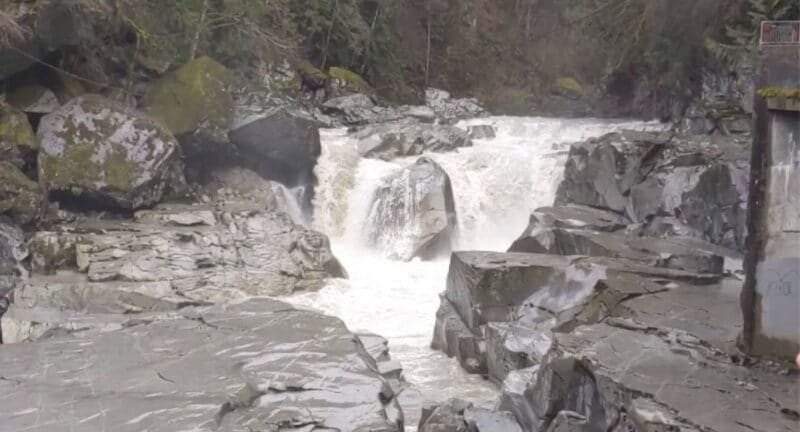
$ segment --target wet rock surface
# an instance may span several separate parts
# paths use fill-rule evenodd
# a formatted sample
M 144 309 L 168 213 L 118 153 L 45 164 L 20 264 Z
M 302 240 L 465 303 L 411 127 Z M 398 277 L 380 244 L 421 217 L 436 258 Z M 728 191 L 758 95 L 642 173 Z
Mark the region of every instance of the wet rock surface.
M 744 224 L 748 165 L 747 149 L 730 140 L 715 140 L 709 137 L 678 137 L 661 133 L 624 132 L 612 134 L 571 147 L 563 181 L 558 190 L 556 203 L 585 205 L 627 215 L 633 222 L 640 223 L 655 217 L 672 217 L 698 232 L 708 241 L 734 249 L 743 249 L 745 232 Z
M 0 351 L 0 360 L 4 365 L 0 410 L 8 430 L 46 431 L 73 427 L 88 431 L 102 430 L 135 431 L 215 430 L 226 431 L 257 430 L 347 430 L 402 431 L 403 421 L 394 393 L 377 372 L 375 360 L 367 353 L 358 337 L 348 331 L 340 320 L 311 312 L 300 311 L 275 300 L 261 299 L 234 305 L 185 309 L 173 313 L 140 315 L 128 318 L 114 329 L 84 329 L 49 336 L 47 340 L 31 343 L 7 345 Z
M 337 118 L 344 124 L 350 126 L 380 123 L 391 122 L 402 120 L 414 120 L 431 123 L 436 119 L 436 113 L 430 108 L 426 106 L 409 106 L 387 107 L 377 105 L 370 96 L 359 93 L 332 98 L 323 103 L 322 108 L 324 112 Z
M 524 431 L 622 430 L 790 430 L 798 425 L 794 403 L 798 395 L 797 377 L 780 375 L 773 369 L 743 367 L 735 359 L 740 357 L 735 343 L 742 324 L 739 302 L 740 281 L 642 265 L 633 260 L 515 253 L 460 252 L 453 255 L 447 290 L 443 295 L 432 346 L 456 358 L 468 372 L 484 374 L 504 384 L 499 409 L 511 411 Z M 699 393 L 720 409 L 710 410 L 696 403 Z
M 429 158 L 419 158 L 416 163 L 399 171 L 384 179 L 375 193 L 368 218 L 367 234 L 371 243 L 395 259 L 407 260 L 416 257 L 427 259 L 449 252 L 457 230 L 457 218 L 452 189 L 448 175 L 439 165 Z
M 368 126 L 357 132 L 355 136 L 359 139 L 359 153 L 364 157 L 389 160 L 399 157 L 420 155 L 424 152 L 437 152 L 452 151 L 460 147 L 472 146 L 472 142 L 466 131 L 452 126 L 412 123 L 392 124 L 393 123 Z
M 259 173 L 263 177 L 283 183 L 290 187 L 299 186 L 308 186 L 310 190 L 314 184 L 313 170 L 321 151 L 320 147 L 319 128 L 322 124 L 308 115 L 284 108 L 277 108 L 260 114 L 236 119 L 229 136 L 231 141 L 242 156 L 242 162 L 248 167 Z

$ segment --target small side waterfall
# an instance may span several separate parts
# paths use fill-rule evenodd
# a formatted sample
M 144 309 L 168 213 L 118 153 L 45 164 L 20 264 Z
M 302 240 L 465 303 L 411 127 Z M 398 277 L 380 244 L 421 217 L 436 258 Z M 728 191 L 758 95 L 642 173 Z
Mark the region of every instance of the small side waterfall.
M 318 185 L 316 190 L 314 227 L 330 236 L 335 252 L 350 274 L 349 280 L 333 280 L 320 292 L 297 295 L 292 301 L 342 318 L 352 330 L 377 333 L 389 339 L 392 356 L 403 364 L 405 376 L 429 401 L 457 397 L 480 403 L 492 401 L 498 392 L 493 385 L 479 377 L 466 375 L 455 362 L 429 348 L 440 292 L 444 291 L 449 260 L 446 256 L 432 261 L 386 259 L 385 251 L 372 247 L 369 234 L 387 228 L 372 225 L 376 220 L 369 217 L 375 194 L 386 178 L 417 162 L 417 157 L 396 159 L 390 162 L 360 158 L 358 151 L 358 141 L 343 129 L 322 131 L 322 155 L 316 170 Z M 656 123 L 534 118 L 492 117 L 461 122 L 458 127 L 489 125 L 497 131 L 494 138 L 476 139 L 474 145 L 453 152 L 425 154 L 448 173 L 452 187 L 458 223 L 457 249 L 505 251 L 526 226 L 531 212 L 538 207 L 552 205 L 570 144 L 618 130 L 659 128 Z M 399 247 L 410 238 L 393 238 Z

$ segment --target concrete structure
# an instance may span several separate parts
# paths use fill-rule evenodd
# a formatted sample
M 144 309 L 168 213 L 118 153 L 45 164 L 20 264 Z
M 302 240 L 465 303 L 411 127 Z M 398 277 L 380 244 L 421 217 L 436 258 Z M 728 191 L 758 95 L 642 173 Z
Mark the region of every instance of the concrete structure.
M 761 68 L 756 84 L 755 123 L 752 156 L 752 172 L 749 198 L 747 255 L 745 264 L 746 280 L 742 295 L 744 323 L 741 345 L 745 352 L 757 356 L 792 359 L 800 352 L 800 22 L 769 22 L 762 25 Z

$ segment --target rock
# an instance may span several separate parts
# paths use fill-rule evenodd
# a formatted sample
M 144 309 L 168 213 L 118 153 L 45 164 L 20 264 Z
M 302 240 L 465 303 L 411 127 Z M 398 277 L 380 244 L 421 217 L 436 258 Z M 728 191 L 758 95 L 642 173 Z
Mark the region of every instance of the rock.
M 605 136 L 588 142 L 572 146 L 565 169 L 564 180 L 559 186 L 556 204 L 579 204 L 626 214 L 634 223 L 645 223 L 655 217 L 674 217 L 683 224 L 701 233 L 703 238 L 713 243 L 739 249 L 743 248 L 744 228 L 743 210 L 745 206 L 747 176 L 740 167 L 747 165 L 745 152 L 729 139 L 720 142 L 673 137 L 666 137 L 660 134 L 624 132 Z
M 599 321 L 610 315 L 621 316 L 629 310 L 619 306 L 624 301 L 661 292 L 684 284 L 700 290 L 702 286 L 718 283 L 720 275 L 706 275 L 659 267 L 627 259 L 599 257 L 573 257 L 520 253 L 457 252 L 452 255 L 446 290 L 442 298 L 433 335 L 432 347 L 458 359 L 463 368 L 471 373 L 487 374 L 501 382 L 511 371 L 536 365 L 550 347 L 550 332 L 567 331 L 578 326 Z M 662 310 L 671 310 L 666 304 L 660 304 Z
M 584 145 L 575 145 L 571 147 L 568 160 L 565 166 L 564 179 L 557 190 L 556 204 L 577 204 L 606 209 L 618 212 L 623 212 L 627 205 L 627 200 L 620 189 L 616 179 L 623 173 L 619 171 L 620 161 L 625 157 L 612 145 L 603 143 L 596 145 L 591 143 Z
M 75 287 L 86 286 L 96 290 L 111 284 L 131 283 L 131 292 L 158 298 L 179 296 L 182 302 L 207 303 L 223 303 L 249 296 L 290 294 L 295 291 L 320 289 L 328 277 L 346 277 L 346 273 L 331 251 L 327 237 L 293 223 L 287 214 L 274 210 L 267 210 L 254 203 L 230 202 L 216 210 L 206 206 L 162 206 L 154 210 L 136 212 L 136 221 L 120 223 L 94 222 L 89 221 L 76 225 L 65 224 L 59 233 L 37 233 L 32 243 L 34 267 L 44 273 L 66 270 L 80 273 L 80 278 L 70 278 L 66 285 Z M 150 291 L 166 283 L 166 294 L 152 295 Z M 31 283 L 48 282 L 44 280 L 36 280 Z
M 158 80 L 142 101 L 147 113 L 162 121 L 181 142 L 185 155 L 190 157 L 200 153 L 213 153 L 228 149 L 227 136 L 233 120 L 234 104 L 230 88 L 233 83 L 233 76 L 226 68 L 209 57 L 204 56 L 193 60 Z
M 326 113 L 340 117 L 345 123 L 354 125 L 363 124 L 374 121 L 381 116 L 382 109 L 376 106 L 371 98 L 364 94 L 357 93 L 333 98 L 326 101 L 323 105 L 323 109 Z
M 121 209 L 135 209 L 156 204 L 170 188 L 178 188 L 184 182 L 180 161 L 180 149 L 174 137 L 159 123 L 147 116 L 96 95 L 86 95 L 72 100 L 56 111 L 44 117 L 39 126 L 38 135 L 40 143 L 39 166 L 39 179 L 49 191 L 61 191 L 93 195 L 110 201 Z
M 620 230 L 626 227 L 630 222 L 624 217 L 616 213 L 590 207 L 577 205 L 564 205 L 564 206 L 542 207 L 532 213 L 528 226 L 520 237 L 510 248 L 509 252 L 534 252 L 535 246 L 526 246 L 526 239 L 534 237 L 544 228 L 556 228 L 581 229 L 605 232 L 611 232 Z
M 314 120 L 282 108 L 265 113 L 260 116 L 241 120 L 235 124 L 230 136 L 231 141 L 241 154 L 245 163 L 249 163 L 249 167 L 265 178 L 277 181 L 289 187 L 304 186 L 308 192 L 303 205 L 310 208 L 310 202 L 313 197 L 314 176 L 313 171 L 321 151 L 319 132 L 320 123 Z
M 486 114 L 485 108 L 481 107 L 477 100 L 473 98 L 463 99 L 453 98 L 447 91 L 432 88 L 428 88 L 425 93 L 426 99 L 426 105 L 432 108 L 438 118 L 451 122 L 455 120 L 478 117 Z
M 48 114 L 58 109 L 60 104 L 55 94 L 50 90 L 40 85 L 32 85 L 28 84 L 15 88 L 8 96 L 8 103 L 13 107 L 25 113 L 40 114 Z
M 472 146 L 472 142 L 466 132 L 456 127 L 442 125 L 416 124 L 411 123 L 400 126 L 391 124 L 368 127 L 358 132 L 356 136 L 359 140 L 358 146 L 360 154 L 365 157 L 386 160 L 390 160 L 398 157 L 420 155 L 424 152 L 439 152 L 452 151 L 460 147 L 467 147 Z
M 757 372 L 725 362 L 724 358 L 689 334 L 675 330 L 651 331 L 613 324 L 584 325 L 568 333 L 556 333 L 552 348 L 526 387 L 522 402 L 518 395 L 509 398 L 518 401 L 517 412 L 527 413 L 523 427 L 527 430 L 680 430 L 743 431 L 760 430 L 791 431 L 798 422 L 779 413 L 791 405 L 798 394 L 797 385 L 777 375 Z M 570 429 L 563 425 L 571 423 L 583 426 L 578 429 Z M 758 390 L 744 393 L 742 384 Z M 695 403 L 700 397 L 712 405 Z M 720 407 L 709 411 L 708 406 Z M 664 387 L 665 381 L 673 384 Z
M 209 175 L 208 183 L 204 187 L 207 195 L 213 197 L 214 202 L 223 203 L 229 201 L 245 201 L 257 204 L 267 210 L 282 212 L 290 216 L 295 223 L 302 224 L 307 223 L 307 216 L 301 206 L 303 195 L 290 190 L 282 184 L 264 179 L 256 173 L 245 168 L 234 167 L 213 170 Z M 227 195 L 219 191 L 230 191 Z
M 395 107 L 389 107 L 377 106 L 370 96 L 360 93 L 348 95 L 332 98 L 326 101 L 322 106 L 325 113 L 336 117 L 346 125 L 352 126 L 400 121 L 405 120 L 415 120 L 432 123 L 437 116 L 431 108 L 423 106 L 410 106 L 406 105 Z
M 442 405 L 424 406 L 418 429 L 419 432 L 469 432 L 464 417 L 465 410 L 473 406 L 469 403 L 456 399 L 451 399 Z
M 490 125 L 473 125 L 467 127 L 467 132 L 472 139 L 490 139 L 496 137 L 496 131 L 494 127 Z
M 0 161 L 6 161 L 11 163 L 23 171 L 28 166 L 32 166 L 36 158 L 36 153 L 38 150 L 38 142 L 31 126 L 27 118 L 23 113 L 13 110 L 9 110 L 0 115 Z
M 604 256 L 640 261 L 654 266 L 685 270 L 690 272 L 721 275 L 724 270 L 724 255 L 737 256 L 736 251 L 729 251 L 723 255 L 718 254 L 722 248 L 698 239 L 686 238 L 655 238 L 641 237 L 619 233 L 599 232 L 586 229 L 571 229 L 557 228 L 536 220 L 536 216 L 532 216 L 531 224 L 517 241 L 510 247 L 509 252 L 546 253 L 569 256 L 573 255 Z
M 687 225 L 702 232 L 706 238 L 715 243 L 721 243 L 727 231 L 733 230 L 740 239 L 739 244 L 743 245 L 743 232 L 744 228 L 741 224 L 740 203 L 741 197 L 734 182 L 730 168 L 726 165 L 718 164 L 706 167 L 676 168 L 666 176 L 664 187 L 662 207 L 667 214 L 672 214 Z
M 14 165 L 8 162 L 0 161 L 0 214 L 7 214 L 18 223 L 25 224 L 29 223 L 38 217 L 42 214 L 42 207 L 44 200 L 41 195 L 39 186 L 33 181 L 28 178 Z
M 0 219 L 0 319 L 6 313 L 10 303 L 9 297 L 18 285 L 22 276 L 26 273 L 21 263 L 27 256 L 27 252 L 23 233 L 21 229 L 1 218 Z M 0 327 L 0 344 L 4 344 L 4 338 L 2 327 Z
M 0 352 L 0 360 L 6 365 L 0 385 L 4 426 L 14 430 L 46 431 L 54 426 L 97 431 L 109 428 L 118 431 L 141 431 L 207 430 L 233 431 L 262 428 L 269 424 L 281 428 L 393 431 L 403 431 L 402 415 L 392 391 L 376 372 L 374 362 L 340 320 L 312 312 L 296 310 L 286 304 L 271 299 L 259 299 L 224 307 L 185 308 L 179 312 L 147 314 L 126 317 L 127 322 L 115 329 L 92 329 L 51 334 L 46 341 L 7 345 Z M 47 373 L 49 359 L 58 357 L 58 373 Z M 25 407 L 39 406 L 35 414 Z M 319 361 L 319 355 L 325 356 L 324 368 Z
M 522 429 L 510 412 L 498 412 L 483 408 L 471 407 L 464 410 L 464 419 L 470 432 L 523 432 Z
M 381 180 L 373 198 L 367 220 L 366 232 L 370 242 L 391 257 L 404 260 L 409 260 L 414 257 L 430 259 L 449 251 L 456 234 L 457 220 L 452 188 L 448 174 L 433 160 L 424 157 L 417 160 L 415 164 L 405 168 Z
M 350 93 L 364 93 L 373 94 L 374 90 L 369 85 L 360 75 L 347 69 L 339 67 L 330 67 L 328 70 L 328 77 L 330 94 L 339 95 Z
M 13 291 L 22 272 L 20 264 L 28 255 L 24 236 L 22 230 L 17 226 L 7 222 L 6 220 L 0 219 L 0 299 L 4 298 Z

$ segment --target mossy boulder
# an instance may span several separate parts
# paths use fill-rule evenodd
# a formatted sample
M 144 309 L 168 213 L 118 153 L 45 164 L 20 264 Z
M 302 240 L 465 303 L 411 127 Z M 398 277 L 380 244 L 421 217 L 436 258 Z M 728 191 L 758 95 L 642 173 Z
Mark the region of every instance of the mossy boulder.
M 557 79 L 556 83 L 559 90 L 560 91 L 567 93 L 582 95 L 584 93 L 584 89 L 576 79 L 571 77 L 561 77 Z
M 8 162 L 0 161 L 0 214 L 10 215 L 16 222 L 24 224 L 32 221 L 40 214 L 42 199 L 38 185 L 33 181 L 24 175 L 16 166 Z
M 209 142 L 222 143 L 227 141 L 227 135 L 233 121 L 234 103 L 230 88 L 234 80 L 233 75 L 222 65 L 210 58 L 204 56 L 187 63 L 158 81 L 145 98 L 144 104 L 148 113 L 163 122 L 182 143 L 189 139 L 203 147 Z
M 21 112 L 12 109 L 8 109 L 4 111 L 0 111 L 0 160 L 9 162 L 21 169 L 25 167 L 27 161 L 34 159 L 38 147 L 38 143 L 32 128 L 28 121 L 27 117 Z
M 366 81 L 359 75 L 349 70 L 338 67 L 330 67 L 328 74 L 333 92 L 333 96 L 338 96 L 343 94 L 356 93 L 362 93 L 372 95 L 374 92 Z
M 124 209 L 133 209 L 152 205 L 158 202 L 168 188 L 179 186 L 183 182 L 180 148 L 175 138 L 165 126 L 149 116 L 97 95 L 84 95 L 70 101 L 56 111 L 42 118 L 38 132 L 40 145 L 39 160 L 39 178 L 49 191 L 68 191 L 79 190 L 88 195 L 110 199 L 112 203 Z

